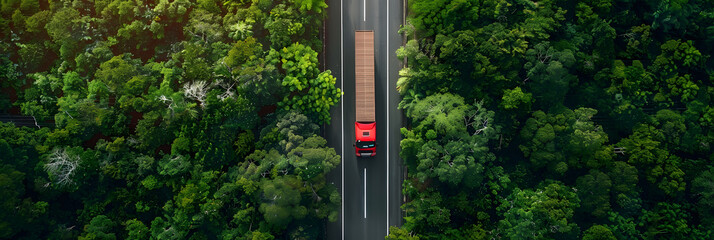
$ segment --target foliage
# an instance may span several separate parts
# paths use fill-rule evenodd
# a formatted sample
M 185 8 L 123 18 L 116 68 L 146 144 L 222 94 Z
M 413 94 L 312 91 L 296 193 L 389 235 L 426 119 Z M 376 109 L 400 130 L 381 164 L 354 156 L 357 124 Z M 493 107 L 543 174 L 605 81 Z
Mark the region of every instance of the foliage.
M 712 213 L 712 206 L 714 203 L 714 169 L 710 168 L 710 169 L 701 173 L 701 175 L 694 179 L 692 185 L 693 191 L 698 197 L 697 205 L 697 209 L 700 213 L 703 218 L 704 226 L 710 226 L 705 229 L 712 230 L 710 222 L 714 221 Z
M 509 197 L 499 208 L 504 211 L 504 219 L 499 222 L 499 230 L 508 238 L 516 238 L 520 239 L 562 236 L 571 236 L 578 233 L 578 227 L 572 220 L 575 208 L 579 207 L 580 201 L 574 191 L 565 186 L 560 183 L 552 183 L 534 191 L 516 189 Z
M 665 149 L 659 147 L 661 142 L 657 140 L 663 138 L 661 131 L 650 126 L 642 125 L 635 129 L 633 135 L 621 141 L 619 145 L 623 146 L 628 152 L 628 162 L 645 170 L 646 179 L 651 183 L 656 184 L 658 188 L 668 195 L 675 195 L 679 192 L 684 190 L 686 185 L 683 178 L 684 173 L 679 167 L 681 159 L 677 155 L 672 155 Z
M 519 146 L 525 157 L 528 157 L 535 168 L 545 168 L 557 176 L 562 176 L 570 169 L 575 169 L 584 167 L 593 168 L 607 165 L 612 158 L 611 150 L 605 145 L 608 136 L 597 126 L 591 120 L 592 116 L 597 112 L 593 109 L 581 108 L 574 111 L 567 109 L 559 114 L 546 114 L 541 111 L 533 112 L 534 117 L 527 120 L 521 134 L 525 144 Z
M 405 35 L 404 43 L 395 53 L 402 64 L 395 88 L 402 98 L 398 107 L 404 111 L 406 122 L 401 130 L 400 156 L 407 168 L 408 176 L 404 179 L 403 191 L 408 200 L 402 205 L 406 212 L 403 227 L 392 230 L 387 238 L 452 239 L 477 239 L 483 237 L 467 226 L 479 226 L 490 239 L 711 239 L 712 214 L 710 201 L 713 133 L 712 128 L 712 52 L 712 26 L 714 5 L 706 1 L 539 1 L 409 0 L 407 19 L 398 32 Z M 487 125 L 492 131 L 473 135 Z
M 54 149 L 48 158 L 47 162 L 43 167 L 50 177 L 60 188 L 65 186 L 72 185 L 74 182 L 73 177 L 78 169 L 80 162 L 80 157 L 75 154 L 67 153 L 66 149 Z
M 390 231 L 389 235 L 385 237 L 385 240 L 417 240 L 421 239 L 417 236 L 414 236 L 408 232 L 404 229 L 395 227 L 394 226 L 390 226 Z
M 268 61 L 279 61 L 280 65 L 280 69 L 286 73 L 285 77 L 282 81 L 282 86 L 291 94 L 285 97 L 277 104 L 287 110 L 298 110 L 304 113 L 314 121 L 320 124 L 325 123 L 330 121 L 329 108 L 338 102 L 342 94 L 341 90 L 335 87 L 336 79 L 329 70 L 320 73 L 318 69 L 317 53 L 308 46 L 296 43 L 279 51 L 271 51 Z
M 111 228 L 115 227 L 115 223 L 107 217 L 103 215 L 98 215 L 92 219 L 90 223 L 84 227 L 85 234 L 79 237 L 79 239 L 84 240 L 92 240 L 96 239 L 107 240 L 111 240 L 116 239 L 116 235 L 113 233 L 111 233 Z
M 607 227 L 600 225 L 594 225 L 591 227 L 584 233 L 583 240 L 613 240 L 617 239 L 614 235 Z
M 318 124 L 330 123 L 329 110 L 342 97 L 331 71 L 318 71 L 317 49 L 323 49 L 319 34 L 328 7 L 325 1 L 310 0 L 252 1 L 177 0 L 141 1 L 113 0 L 63 2 L 59 1 L 10 0 L 0 3 L 0 79 L 3 95 L 0 100 L 2 114 L 24 115 L 31 119 L 30 128 L 8 123 L 0 123 L 0 235 L 4 239 L 319 239 L 326 222 L 338 220 L 341 197 L 335 186 L 326 180 L 326 174 L 339 165 L 341 158 L 318 133 Z M 260 134 L 262 129 L 276 130 L 274 134 Z
M 578 195 L 582 202 L 581 206 L 585 212 L 590 212 L 593 216 L 601 218 L 606 216 L 610 209 L 610 196 L 609 191 L 612 186 L 612 182 L 606 174 L 593 169 L 590 173 L 577 179 L 576 184 L 578 191 Z

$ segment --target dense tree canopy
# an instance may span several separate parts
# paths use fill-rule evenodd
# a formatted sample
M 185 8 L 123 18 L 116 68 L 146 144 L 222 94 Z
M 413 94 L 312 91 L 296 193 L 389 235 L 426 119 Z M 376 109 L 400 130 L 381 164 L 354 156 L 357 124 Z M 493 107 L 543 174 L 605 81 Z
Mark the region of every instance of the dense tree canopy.
M 404 63 L 395 87 L 402 97 L 399 105 L 408 120 L 402 132 L 400 155 L 408 169 L 409 176 L 404 181 L 403 192 L 406 196 L 404 226 L 390 231 L 390 239 L 712 239 L 712 163 L 714 159 L 712 125 L 712 102 L 714 95 L 712 54 L 714 3 L 700 0 L 678 1 L 604 0 L 598 1 L 410 0 L 407 20 L 400 30 L 406 43 L 395 52 Z M 475 229 L 483 229 L 483 235 L 475 235 Z
M 96 1 L 63 1 L 11 0 L 2 2 L 0 25 L 0 67 L 1 83 L 0 114 L 24 114 L 38 122 L 34 128 L 18 127 L 10 123 L 0 123 L 0 239 L 284 239 L 291 238 L 316 239 L 324 231 L 325 221 L 336 221 L 341 198 L 335 186 L 326 182 L 325 175 L 340 163 L 341 158 L 320 135 L 318 124 L 329 123 L 329 110 L 341 96 L 331 72 L 319 69 L 317 54 L 322 45 L 320 33 L 327 6 L 324 0 L 268 1 L 167 0 L 143 2 L 120 0 Z

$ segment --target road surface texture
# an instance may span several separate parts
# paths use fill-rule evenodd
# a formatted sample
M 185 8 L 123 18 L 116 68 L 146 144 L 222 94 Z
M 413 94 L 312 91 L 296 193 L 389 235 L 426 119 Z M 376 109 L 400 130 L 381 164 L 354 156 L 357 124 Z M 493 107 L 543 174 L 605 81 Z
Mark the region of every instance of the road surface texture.
M 401 188 L 403 171 L 399 154 L 400 128 L 403 114 L 397 108 L 400 98 L 395 88 L 401 64 L 396 57 L 395 52 L 402 43 L 402 38 L 397 31 L 402 23 L 404 0 L 328 0 L 328 17 L 326 21 L 326 68 L 331 70 L 344 94 L 340 102 L 331 110 L 332 122 L 325 130 L 329 145 L 343 156 L 342 164 L 328 175 L 328 181 L 334 183 L 342 193 L 342 209 L 339 221 L 327 225 L 327 239 L 355 240 L 360 239 L 376 240 L 383 239 L 387 234 L 388 226 L 401 226 L 402 217 L 400 207 L 402 201 Z M 375 39 L 375 72 L 377 139 L 377 157 L 358 159 L 354 153 L 355 90 L 354 54 L 354 30 L 373 30 Z

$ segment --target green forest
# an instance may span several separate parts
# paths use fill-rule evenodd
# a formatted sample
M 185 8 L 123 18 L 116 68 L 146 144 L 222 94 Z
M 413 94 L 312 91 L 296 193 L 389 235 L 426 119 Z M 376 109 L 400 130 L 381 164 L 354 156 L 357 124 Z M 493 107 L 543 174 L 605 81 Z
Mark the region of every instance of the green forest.
M 714 239 L 714 110 L 712 106 L 714 94 L 714 2 L 703 0 L 592 0 L 578 1 L 556 0 L 409 0 L 407 21 L 400 30 L 407 43 L 395 53 L 404 64 L 396 87 L 402 97 L 400 106 L 409 122 L 402 130 L 401 155 L 410 175 L 403 183 L 402 193 L 410 200 L 402 205 L 404 224 L 401 228 L 391 227 L 389 239 Z
M 33 117 L 33 126 L 0 123 L 0 239 L 325 239 L 326 222 L 338 220 L 341 197 L 335 186 L 326 182 L 326 174 L 340 165 L 341 158 L 320 134 L 321 126 L 330 123 L 329 109 L 342 98 L 334 74 L 322 66 L 324 23 L 329 6 L 321 0 L 0 0 L 0 113 Z M 406 22 L 399 30 L 406 43 L 394 54 L 403 64 L 396 87 L 406 122 L 401 131 L 400 155 L 409 173 L 403 184 L 403 226 L 391 228 L 387 239 L 416 240 L 454 239 L 714 239 L 714 115 L 714 2 L 709 0 L 538 0 L 409 0 Z
M 15 127 L 12 123 L 0 123 L 0 239 L 319 239 L 325 230 L 326 221 L 337 221 L 341 198 L 336 188 L 325 181 L 325 174 L 340 164 L 341 159 L 319 134 L 320 126 L 330 121 L 329 109 L 342 95 L 331 72 L 321 70 L 318 54 L 323 48 L 321 33 L 327 6 L 323 0 L 38 0 L 1 0 L 0 23 L 0 113 L 32 116 L 36 126 Z

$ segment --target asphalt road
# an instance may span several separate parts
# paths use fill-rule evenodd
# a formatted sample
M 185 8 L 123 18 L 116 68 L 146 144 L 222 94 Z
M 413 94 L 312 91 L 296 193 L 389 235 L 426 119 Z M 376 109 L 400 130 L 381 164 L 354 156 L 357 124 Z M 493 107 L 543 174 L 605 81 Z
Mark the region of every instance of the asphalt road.
M 387 234 L 388 226 L 401 226 L 402 217 L 400 207 L 402 201 L 401 188 L 403 170 L 399 154 L 400 128 L 403 114 L 397 108 L 400 98 L 395 88 L 401 64 L 396 57 L 395 52 L 402 43 L 402 37 L 397 32 L 402 22 L 403 0 L 328 0 L 328 17 L 326 21 L 326 68 L 331 70 L 344 94 L 340 102 L 331 110 L 332 122 L 325 130 L 328 144 L 343 156 L 342 164 L 328 175 L 328 181 L 334 183 L 342 193 L 342 211 L 338 221 L 327 225 L 327 239 L 383 239 Z M 377 157 L 364 159 L 355 157 L 353 145 L 355 113 L 354 30 L 373 30 L 375 35 L 375 66 L 377 138 Z

